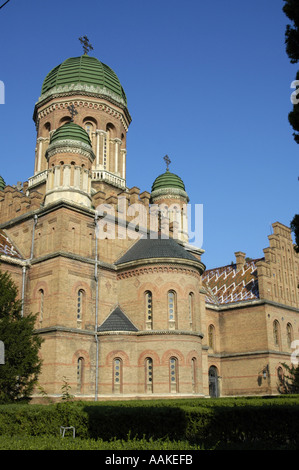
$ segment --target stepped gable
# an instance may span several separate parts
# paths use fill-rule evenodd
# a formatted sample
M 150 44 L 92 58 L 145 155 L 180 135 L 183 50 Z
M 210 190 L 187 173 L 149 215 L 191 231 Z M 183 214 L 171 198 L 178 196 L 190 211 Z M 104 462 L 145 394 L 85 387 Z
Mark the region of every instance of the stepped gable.
M 203 286 L 206 291 L 206 304 L 220 305 L 256 299 L 259 299 L 259 293 L 256 263 L 264 258 L 262 258 L 247 261 L 240 270 L 237 270 L 236 264 L 233 264 L 205 271 L 202 277 Z
M 112 312 L 108 317 L 98 328 L 98 332 L 119 331 L 129 331 L 134 332 L 139 331 L 132 323 L 124 313 L 118 305 Z
M 3 255 L 9 256 L 15 259 L 23 259 L 21 255 L 17 249 L 14 246 L 3 230 L 0 230 L 0 259 L 2 254 Z

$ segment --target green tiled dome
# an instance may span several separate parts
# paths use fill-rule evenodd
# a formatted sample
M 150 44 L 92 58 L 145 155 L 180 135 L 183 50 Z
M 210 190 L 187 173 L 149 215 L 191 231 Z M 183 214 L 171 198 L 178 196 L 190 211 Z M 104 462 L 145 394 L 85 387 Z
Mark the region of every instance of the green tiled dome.
M 114 97 L 122 102 L 127 107 L 127 102 L 125 93 L 115 72 L 109 67 L 98 60 L 97 58 L 86 55 L 78 57 L 69 58 L 51 70 L 46 77 L 42 85 L 41 96 L 53 93 L 57 93 L 68 88 L 73 88 L 80 85 L 93 88 L 87 90 L 96 92 L 100 90 L 101 94 L 106 95 L 112 98 Z
M 157 177 L 154 182 L 152 186 L 152 192 L 158 190 L 168 188 L 172 188 L 179 189 L 185 191 L 185 187 L 184 183 L 180 177 L 172 173 L 167 169 L 165 173 Z
M 6 186 L 6 184 L 3 178 L 0 176 L 0 190 L 4 190 L 4 189 Z
M 69 122 L 64 124 L 55 131 L 52 135 L 50 142 L 52 144 L 58 141 L 64 140 L 68 140 L 79 141 L 91 147 L 91 143 L 90 138 L 88 134 L 82 127 L 78 125 L 73 122 Z

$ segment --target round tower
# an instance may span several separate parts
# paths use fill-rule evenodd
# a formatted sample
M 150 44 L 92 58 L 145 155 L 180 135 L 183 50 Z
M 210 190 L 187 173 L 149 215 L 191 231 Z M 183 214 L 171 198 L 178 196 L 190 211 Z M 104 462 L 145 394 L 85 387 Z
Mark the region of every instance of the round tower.
M 126 189 L 126 136 L 131 120 L 127 105 L 126 95 L 116 74 L 112 69 L 94 57 L 85 54 L 78 57 L 68 58 L 49 72 L 43 82 L 40 96 L 35 106 L 33 118 L 36 124 L 37 136 L 34 176 L 29 179 L 29 189 L 34 186 L 45 182 L 48 163 L 45 157 L 53 133 L 63 125 L 72 121 L 82 127 L 88 134 L 95 157 L 91 167 L 92 177 L 92 187 L 96 191 L 103 188 L 103 183 L 115 188 Z
M 58 128 L 52 135 L 45 155 L 47 163 L 47 179 L 45 201 L 45 205 L 49 204 L 61 199 L 70 201 L 73 203 L 90 207 L 91 205 L 91 191 L 92 165 L 95 159 L 88 133 L 80 126 L 70 121 Z
M 157 207 L 159 218 L 159 226 L 158 230 L 167 235 L 167 226 L 169 226 L 172 236 L 184 242 L 188 242 L 188 232 L 187 205 L 189 199 L 183 180 L 177 175 L 170 172 L 168 167 L 165 172 L 157 177 L 154 182 L 151 189 L 151 204 Z

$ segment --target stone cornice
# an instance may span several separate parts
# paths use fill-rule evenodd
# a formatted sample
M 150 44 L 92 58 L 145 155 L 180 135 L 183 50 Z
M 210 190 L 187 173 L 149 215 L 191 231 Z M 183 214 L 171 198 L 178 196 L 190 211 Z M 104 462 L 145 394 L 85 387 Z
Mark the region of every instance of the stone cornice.
M 167 271 L 168 272 L 176 270 L 183 271 L 187 272 L 192 275 L 199 276 L 199 272 L 202 273 L 204 269 L 204 265 L 199 261 L 197 262 L 186 259 L 174 258 L 154 258 L 150 259 L 144 259 L 131 261 L 117 266 L 117 272 L 118 270 L 117 278 L 126 278 L 140 275 L 141 274 L 145 274 L 163 272 Z
M 93 85 L 77 83 L 72 83 L 74 84 L 59 86 L 59 85 L 54 87 L 49 91 L 40 96 L 38 100 L 37 104 L 53 96 L 69 96 L 70 93 L 75 94 L 91 96 L 100 97 L 105 97 L 123 107 L 128 106 L 124 99 L 117 94 L 108 89 L 104 86 L 97 85 Z
M 270 300 L 264 299 L 255 299 L 253 300 L 252 300 L 237 302 L 229 304 L 221 305 L 216 305 L 210 304 L 206 302 L 206 308 L 212 310 L 218 311 L 221 312 L 230 310 L 238 308 L 242 308 L 258 306 L 263 305 L 270 305 L 278 308 L 282 308 L 287 310 L 291 310 L 299 313 L 299 309 L 298 308 L 283 304 L 278 303 Z
M 178 188 L 160 188 L 162 189 L 158 189 L 151 192 L 151 199 L 160 199 L 175 198 L 179 198 L 184 197 L 188 202 L 189 200 L 188 194 L 183 190 Z
M 60 250 L 61 251 L 56 251 L 33 259 L 31 260 L 31 264 L 32 266 L 36 264 L 38 264 L 57 257 L 61 257 L 65 258 L 70 259 L 94 266 L 96 262 L 100 270 L 101 269 L 107 269 L 111 271 L 116 271 L 116 269 L 114 265 L 100 260 L 95 261 L 95 259 L 82 256 L 69 252 Z M 94 278 L 94 273 L 92 273 L 92 277 Z
M 87 110 L 93 109 L 105 112 L 111 116 L 112 115 L 121 121 L 126 131 L 127 131 L 132 120 L 132 119 L 125 107 L 122 113 L 115 109 L 107 103 L 93 100 L 92 98 L 97 98 L 108 99 L 104 96 L 92 95 L 87 94 L 83 96 L 91 96 L 89 100 L 83 97 L 82 98 L 78 92 L 71 93 L 52 95 L 36 104 L 34 112 L 33 119 L 35 122 L 41 118 L 49 114 L 57 109 L 66 109 L 72 103 Z M 119 107 L 118 103 L 111 101 L 112 106 L 114 104 Z M 72 96 L 75 97 L 72 99 L 66 99 Z M 64 100 L 59 100 L 59 98 L 64 98 Z
M 91 147 L 83 142 L 76 140 L 66 139 L 64 140 L 60 140 L 49 145 L 46 152 L 46 158 L 48 159 L 52 156 L 61 153 L 74 153 L 82 155 L 88 158 L 92 162 L 96 159 Z
M 277 355 L 281 356 L 281 355 L 289 357 L 291 354 L 291 352 L 282 351 L 270 350 L 259 350 L 255 351 L 251 351 L 234 353 L 222 352 L 224 353 L 208 353 L 208 357 L 211 358 L 228 359 L 232 358 L 233 359 L 245 357 L 250 356 L 261 356 L 267 355 L 265 356 L 273 355 L 277 356 Z
M 138 331 L 114 331 L 100 332 L 96 332 L 97 336 L 136 336 L 154 336 L 158 335 L 175 336 L 193 336 L 197 338 L 202 338 L 204 337 L 203 333 L 185 330 L 140 330 Z M 95 330 L 88 330 L 72 328 L 57 325 L 55 326 L 47 327 L 36 329 L 35 332 L 37 334 L 62 333 L 73 333 L 81 335 L 95 336 Z

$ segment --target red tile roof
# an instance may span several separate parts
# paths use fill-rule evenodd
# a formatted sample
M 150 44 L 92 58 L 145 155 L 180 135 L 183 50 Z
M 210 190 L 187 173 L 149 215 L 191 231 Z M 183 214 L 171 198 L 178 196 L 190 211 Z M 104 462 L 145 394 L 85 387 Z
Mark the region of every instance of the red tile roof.
M 257 273 L 256 262 L 263 258 L 247 261 L 243 267 L 238 272 L 236 269 L 236 264 L 233 264 L 205 271 L 202 276 L 203 286 L 206 291 L 206 303 L 209 304 L 219 305 L 255 299 L 259 299 L 259 294 Z

